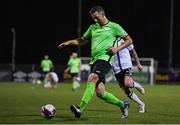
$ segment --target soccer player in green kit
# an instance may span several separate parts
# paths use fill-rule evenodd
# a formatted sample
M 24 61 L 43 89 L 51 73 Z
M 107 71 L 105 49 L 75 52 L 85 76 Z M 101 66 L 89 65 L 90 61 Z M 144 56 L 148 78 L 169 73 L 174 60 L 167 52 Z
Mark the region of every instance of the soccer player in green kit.
M 50 60 L 48 55 L 44 55 L 44 59 L 41 61 L 41 65 L 43 74 L 44 82 L 45 84 L 47 81 L 46 77 L 45 79 L 46 74 L 50 72 L 52 70 L 53 66 L 53 62 Z
M 77 39 L 71 40 L 61 43 L 58 47 L 60 48 L 64 46 L 71 45 L 82 45 L 88 42 L 89 39 L 91 39 L 91 58 L 90 62 L 91 68 L 91 72 L 88 78 L 87 85 L 86 89 L 84 93 L 79 106 L 72 105 L 70 106 L 70 110 L 74 113 L 76 118 L 80 118 L 83 111 L 93 96 L 95 90 L 98 98 L 99 98 L 110 104 L 116 105 L 121 109 L 122 113 L 122 117 L 123 119 L 128 117 L 128 110 L 129 104 L 128 102 L 124 102 L 105 90 L 105 85 L 103 84 L 105 79 L 105 75 L 108 73 L 111 68 L 111 59 L 115 53 L 132 44 L 132 40 L 130 37 L 119 24 L 110 21 L 106 18 L 104 9 L 100 6 L 95 6 L 90 10 L 90 14 L 92 18 L 95 22 L 95 24 L 90 25 L 86 32 L 84 33 L 82 37 Z M 124 43 L 117 47 L 113 47 L 115 43 L 117 37 L 124 39 Z
M 71 75 L 73 83 L 72 84 L 72 89 L 73 91 L 78 90 L 76 89 L 80 87 L 79 79 L 78 81 L 78 76 L 80 69 L 81 64 L 81 60 L 82 59 L 78 58 L 78 54 L 75 52 L 73 52 L 68 62 L 68 68 L 66 68 L 65 72 L 68 72 L 69 71 Z

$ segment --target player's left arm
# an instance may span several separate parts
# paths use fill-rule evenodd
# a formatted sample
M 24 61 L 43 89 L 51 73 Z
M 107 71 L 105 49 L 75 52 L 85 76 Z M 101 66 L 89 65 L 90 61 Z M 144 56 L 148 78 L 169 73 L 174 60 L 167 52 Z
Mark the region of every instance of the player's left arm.
M 53 69 L 53 63 L 50 59 L 50 69 Z
M 115 24 L 113 28 L 114 28 L 114 32 L 117 38 L 118 37 L 119 37 L 124 40 L 124 43 L 117 47 L 113 47 L 109 49 L 109 53 L 113 55 L 114 54 L 123 49 L 127 47 L 134 42 L 132 40 L 131 38 L 126 32 L 119 24 Z
M 81 71 L 81 67 L 82 61 L 81 63 L 81 58 L 79 58 L 79 67 L 78 65 L 79 71 Z
M 129 35 L 124 38 L 123 39 L 125 42 L 119 46 L 117 47 L 111 47 L 108 52 L 110 55 L 114 55 L 115 54 L 119 51 L 127 47 L 132 44 L 132 40 L 130 36 Z
M 134 49 L 130 50 L 130 53 L 131 55 L 134 59 L 136 63 L 138 71 L 142 71 L 143 69 L 143 68 L 139 60 L 138 55 L 135 49 L 133 48 Z
M 115 53 L 127 47 L 131 44 L 133 43 L 133 42 L 130 36 L 129 35 L 124 38 L 122 38 L 125 42 L 119 46 L 117 48 L 116 46 Z
M 43 61 L 42 59 L 41 64 L 40 66 L 43 67 Z

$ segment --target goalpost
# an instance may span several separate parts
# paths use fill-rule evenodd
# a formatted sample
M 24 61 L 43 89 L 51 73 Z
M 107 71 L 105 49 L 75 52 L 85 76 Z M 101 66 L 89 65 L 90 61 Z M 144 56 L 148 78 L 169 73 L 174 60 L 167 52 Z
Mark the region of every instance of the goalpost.
M 143 71 L 141 72 L 147 75 L 145 76 L 147 80 L 143 82 L 145 82 L 151 84 L 149 85 L 154 85 L 155 81 L 155 76 L 157 72 L 157 66 L 158 62 L 155 60 L 153 59 L 155 58 L 139 58 L 139 62 L 140 60 L 142 67 L 143 65 Z M 133 61 L 132 59 L 133 63 L 134 73 L 136 74 L 140 74 L 142 73 L 138 72 L 136 67 L 134 59 Z M 138 79 L 141 83 L 141 80 L 137 78 L 137 81 Z
M 142 83 L 146 83 L 152 85 L 154 85 L 155 81 L 155 77 L 157 70 L 157 61 L 152 58 L 139 58 L 139 62 L 140 60 L 142 67 L 143 65 L 143 69 L 142 72 L 138 72 L 137 69 L 136 64 L 135 66 L 135 62 L 132 58 L 133 66 L 133 78 L 138 81 Z M 90 63 L 90 58 L 88 57 L 81 57 L 82 62 L 81 69 L 81 79 L 83 80 L 87 80 L 90 70 L 89 61 Z M 109 84 L 110 83 L 116 82 L 116 80 L 111 70 L 106 76 L 106 80 Z

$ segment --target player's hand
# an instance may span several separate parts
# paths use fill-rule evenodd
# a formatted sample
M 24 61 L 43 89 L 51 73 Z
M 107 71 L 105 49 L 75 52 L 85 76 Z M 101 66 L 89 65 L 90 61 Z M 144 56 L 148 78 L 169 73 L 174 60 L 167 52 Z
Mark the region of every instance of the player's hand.
M 112 47 L 108 49 L 107 54 L 111 56 L 113 56 L 116 52 L 117 54 L 117 49 L 118 48 Z
M 64 42 L 58 45 L 59 50 L 60 49 L 65 46 L 69 45 L 69 43 L 68 42 Z
M 64 73 L 66 73 L 70 70 L 65 69 L 67 70 L 64 70 Z
M 139 65 L 138 63 L 137 68 L 140 73 L 143 69 L 143 66 L 140 64 Z

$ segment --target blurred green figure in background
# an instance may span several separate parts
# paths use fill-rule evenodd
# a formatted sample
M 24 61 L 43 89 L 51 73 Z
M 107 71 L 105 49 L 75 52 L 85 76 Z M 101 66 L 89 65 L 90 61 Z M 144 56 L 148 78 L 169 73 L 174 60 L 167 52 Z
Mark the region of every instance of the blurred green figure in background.
M 65 69 L 65 73 L 69 72 L 71 76 L 72 82 L 72 89 L 73 91 L 77 90 L 80 86 L 80 82 L 79 84 L 80 80 L 79 76 L 80 74 L 81 59 L 79 58 L 77 53 L 75 52 L 74 51 L 70 57 L 69 61 L 68 62 L 68 68 Z
M 45 84 L 47 79 L 45 78 L 46 74 L 50 72 L 53 68 L 53 62 L 50 60 L 48 55 L 44 55 L 44 59 L 41 61 L 42 75 L 44 80 L 43 80 Z

